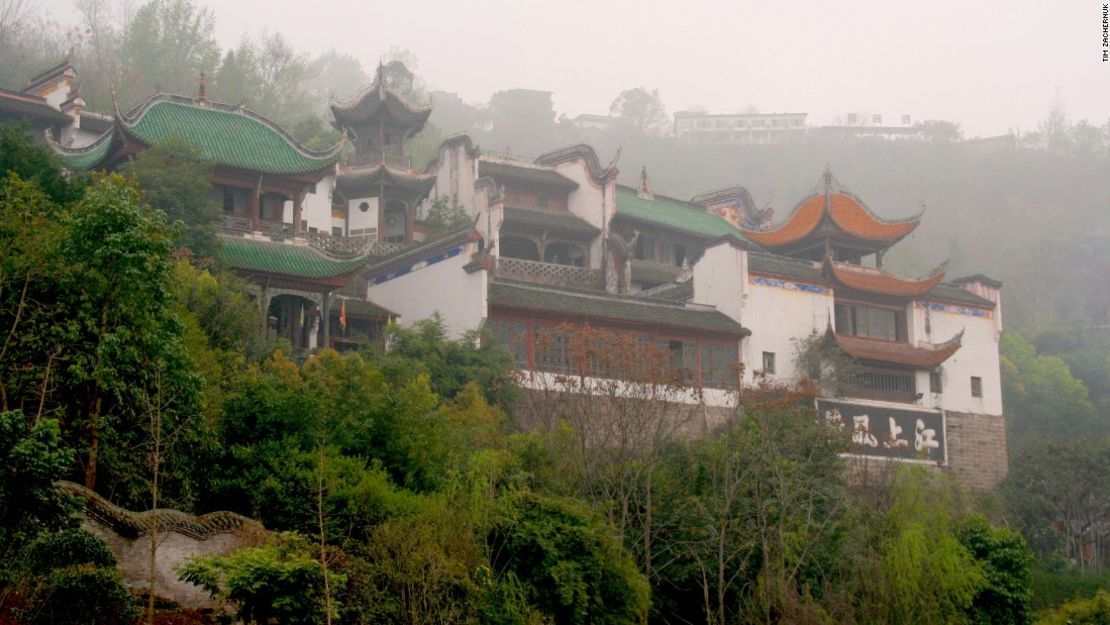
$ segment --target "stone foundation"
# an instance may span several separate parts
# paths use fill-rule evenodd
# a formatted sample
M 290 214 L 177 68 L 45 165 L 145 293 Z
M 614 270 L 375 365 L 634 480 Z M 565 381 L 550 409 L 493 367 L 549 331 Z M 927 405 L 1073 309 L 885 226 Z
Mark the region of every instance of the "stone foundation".
M 1008 458 L 1006 420 L 1004 416 L 963 413 L 946 411 L 946 421 L 949 470 L 961 484 L 973 491 L 985 491 L 994 489 L 1008 474 Z

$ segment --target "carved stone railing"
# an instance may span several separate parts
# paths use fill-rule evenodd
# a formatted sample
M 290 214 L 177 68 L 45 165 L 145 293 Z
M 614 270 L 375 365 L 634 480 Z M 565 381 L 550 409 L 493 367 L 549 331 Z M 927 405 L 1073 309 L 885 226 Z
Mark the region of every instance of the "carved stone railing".
M 347 162 L 348 166 L 366 166 L 377 165 L 383 162 L 393 169 L 412 170 L 411 157 L 402 155 L 387 153 L 383 155 L 379 153 L 350 154 Z
M 378 241 L 376 230 L 371 233 L 347 237 L 334 235 L 324 232 L 305 231 L 294 236 L 292 223 L 261 221 L 257 231 L 252 228 L 252 221 L 248 218 L 225 215 L 219 225 L 222 230 L 247 233 L 257 232 L 279 242 L 294 239 L 303 239 L 311 246 L 333 256 L 346 257 L 368 254 L 375 256 L 386 256 L 397 252 L 405 248 L 407 244 Z
M 219 227 L 223 229 L 230 230 L 248 232 L 252 231 L 252 222 L 250 218 L 234 216 L 232 215 L 223 215 Z
M 321 232 L 306 232 L 301 235 L 314 247 L 335 256 L 355 256 L 366 253 L 369 247 L 374 243 L 370 237 L 348 237 L 336 236 Z
M 289 223 L 266 221 L 260 221 L 259 224 L 261 233 L 274 237 L 291 237 L 293 234 L 293 224 Z
M 407 245 L 403 243 L 399 243 L 380 241 L 375 241 L 370 247 L 370 253 L 375 256 L 386 256 L 403 250 Z
M 500 257 L 497 263 L 497 275 L 501 277 L 542 284 L 588 289 L 602 289 L 602 274 L 600 270 L 513 258 Z

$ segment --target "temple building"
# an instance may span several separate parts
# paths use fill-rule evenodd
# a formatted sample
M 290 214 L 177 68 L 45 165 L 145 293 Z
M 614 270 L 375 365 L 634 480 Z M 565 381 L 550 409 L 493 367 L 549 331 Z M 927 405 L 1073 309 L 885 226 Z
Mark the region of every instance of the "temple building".
M 112 118 L 84 110 L 87 105 L 81 96 L 76 72 L 70 58 L 65 60 L 33 77 L 23 89 L 18 91 L 0 88 L 0 123 L 26 123 L 31 129 L 35 140 L 43 140 L 48 133 L 63 145 L 75 147 L 86 145 L 97 138 L 111 126 Z
M 426 196 L 434 181 L 432 175 L 416 171 L 406 151 L 406 143 L 423 128 L 432 110 L 431 105 L 414 103 L 404 94 L 412 92 L 412 76 L 398 62 L 390 63 L 391 72 L 384 66 L 379 67 L 377 79 L 347 102 L 331 101 L 330 108 L 333 125 L 350 139 L 353 151 L 340 166 L 335 181 L 332 234 L 405 245 L 414 242 L 415 208 Z
M 250 281 L 270 336 L 284 337 L 301 353 L 327 347 L 350 349 L 380 342 L 384 325 L 392 320 L 407 324 L 438 315 L 450 337 L 462 337 L 475 330 L 510 349 L 529 393 L 560 379 L 621 379 L 574 353 L 561 327 L 589 327 L 654 347 L 666 356 L 669 370 L 698 392 L 672 399 L 696 405 L 702 417 L 695 430 L 707 433 L 725 425 L 739 393 L 763 380 L 789 382 L 820 374 L 804 356 L 813 344 L 830 346 L 852 363 L 851 375 L 817 400 L 816 410 L 828 421 L 851 429 L 856 456 L 944 467 L 973 488 L 991 488 L 1006 474 L 1006 431 L 1002 408 L 998 345 L 1001 329 L 1001 284 L 981 275 L 949 280 L 943 266 L 923 276 L 901 276 L 883 267 L 887 250 L 914 233 L 924 214 L 895 219 L 881 216 L 827 172 L 778 224 L 770 208 L 759 210 L 744 187 L 734 186 L 681 199 L 656 193 L 644 167 L 635 186 L 619 185 L 617 162 L 602 163 L 589 145 L 566 146 L 532 159 L 482 152 L 466 134 L 447 138 L 427 167 L 413 165 L 406 147 L 427 121 L 432 108 L 413 95 L 408 71 L 393 65 L 380 67 L 374 82 L 347 102 L 331 102 L 330 117 L 343 137 L 329 151 L 309 151 L 271 122 L 249 111 L 196 97 L 159 94 L 126 113 L 118 111 L 109 128 L 84 146 L 52 144 L 72 168 L 110 168 L 172 134 L 189 137 L 215 166 L 212 197 L 225 208 L 220 236 L 222 261 Z M 459 226 L 434 232 L 424 220 L 433 204 L 459 207 L 468 216 Z
M 263 313 L 263 331 L 268 337 L 287 339 L 295 351 L 302 351 L 327 346 L 344 349 L 379 341 L 391 313 L 351 294 L 361 279 L 357 272 L 383 251 L 346 236 L 349 226 L 343 221 L 341 236 L 334 235 L 332 201 L 345 140 L 322 152 L 307 149 L 271 121 L 243 107 L 214 102 L 205 97 L 203 79 L 196 98 L 158 93 L 128 112 L 117 111 L 111 125 L 97 138 L 83 147 L 70 147 L 51 139 L 52 146 L 70 169 L 114 169 L 137 153 L 171 137 L 184 137 L 197 145 L 203 158 L 213 164 L 211 199 L 224 209 L 218 232 L 221 260 L 248 281 Z

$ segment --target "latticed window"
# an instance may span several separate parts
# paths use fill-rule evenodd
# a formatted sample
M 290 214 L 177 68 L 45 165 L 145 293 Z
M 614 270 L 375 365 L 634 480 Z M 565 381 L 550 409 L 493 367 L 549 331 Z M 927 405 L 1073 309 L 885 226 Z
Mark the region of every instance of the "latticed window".
M 518 367 L 527 369 L 528 363 L 527 325 L 523 322 L 500 320 L 490 320 L 486 325 L 499 344 L 511 352 Z
M 839 334 L 895 341 L 900 340 L 904 333 L 904 313 L 893 309 L 838 303 L 835 307 L 836 332 Z
M 735 389 L 737 385 L 737 350 L 735 345 L 704 343 L 701 346 L 701 376 L 702 386 L 710 388 Z
M 537 370 L 561 373 L 576 373 L 566 334 L 554 327 L 537 325 L 534 327 L 535 337 L 535 366 Z
M 667 373 L 679 375 L 683 381 L 693 381 L 697 372 L 697 348 L 696 343 L 690 341 L 672 340 L 660 340 L 656 342 L 657 348 L 667 355 L 666 363 Z

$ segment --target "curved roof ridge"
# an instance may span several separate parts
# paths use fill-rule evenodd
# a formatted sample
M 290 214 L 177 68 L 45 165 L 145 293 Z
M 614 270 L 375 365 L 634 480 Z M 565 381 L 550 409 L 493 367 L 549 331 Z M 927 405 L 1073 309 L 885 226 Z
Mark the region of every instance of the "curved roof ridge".
M 111 129 L 103 133 L 92 142 L 86 145 L 78 147 L 72 147 L 63 145 L 54 138 L 52 133 L 49 129 L 45 131 L 45 139 L 52 149 L 64 158 L 85 156 L 104 148 L 104 144 L 110 143 L 113 136 Z
M 906 217 L 893 219 L 880 216 L 872 210 L 864 200 L 854 193 L 841 185 L 838 191 L 834 192 L 848 197 L 855 201 L 868 215 L 877 221 L 886 224 L 894 225 L 905 224 L 910 222 L 919 221 L 923 216 L 925 212 L 924 206 L 916 213 Z
M 585 160 L 590 174 L 596 181 L 603 182 L 616 175 L 616 168 L 614 164 L 603 168 L 595 150 L 590 145 L 583 143 L 578 143 L 542 154 L 533 161 L 537 164 L 544 165 L 554 165 L 576 155 L 581 155 Z
M 426 104 L 417 103 L 395 89 L 391 87 L 383 85 L 379 79 L 376 79 L 349 98 L 341 100 L 333 95 L 329 95 L 329 108 L 334 108 L 345 111 L 351 111 L 358 107 L 364 99 L 376 91 L 380 93 L 379 97 L 389 95 L 393 97 L 410 111 L 415 112 L 432 111 L 435 102 L 430 102 Z
M 782 223 L 775 227 L 767 230 L 752 230 L 741 227 L 741 232 L 750 239 L 761 245 L 775 247 L 788 244 L 802 239 L 813 233 L 820 224 L 826 212 L 824 194 L 813 194 L 804 198 L 795 205 L 790 214 Z
M 905 297 L 917 297 L 927 293 L 940 284 L 946 274 L 946 264 L 942 264 L 926 277 L 918 279 L 909 278 L 874 268 L 839 262 L 826 258 L 825 263 L 826 268 L 836 282 L 855 290 L 869 293 Z
M 918 345 L 833 333 L 830 326 L 825 336 L 830 336 L 841 349 L 850 356 L 858 360 L 883 362 L 920 369 L 934 369 L 958 351 L 962 345 L 963 330 L 942 344 L 922 343 Z
M 192 109 L 241 116 L 260 124 L 267 129 L 275 132 L 299 154 L 309 159 L 333 159 L 337 157 L 347 141 L 342 132 L 335 145 L 325 150 L 314 150 L 304 145 L 279 125 L 268 118 L 244 106 L 238 106 L 212 100 L 206 100 L 204 105 L 199 104 L 192 98 L 168 92 L 158 92 L 125 113 L 119 111 L 116 118 L 125 128 L 130 129 L 140 123 L 142 119 L 154 106 L 163 102 L 188 107 Z
M 911 233 L 919 224 L 924 210 L 912 216 L 898 220 L 889 220 L 878 216 L 856 195 L 838 185 L 838 189 L 810 194 L 797 203 L 787 218 L 775 228 L 764 230 L 741 229 L 744 234 L 761 245 L 776 247 L 790 244 L 810 236 L 818 227 L 826 216 L 842 231 L 858 238 L 876 241 L 897 241 Z

